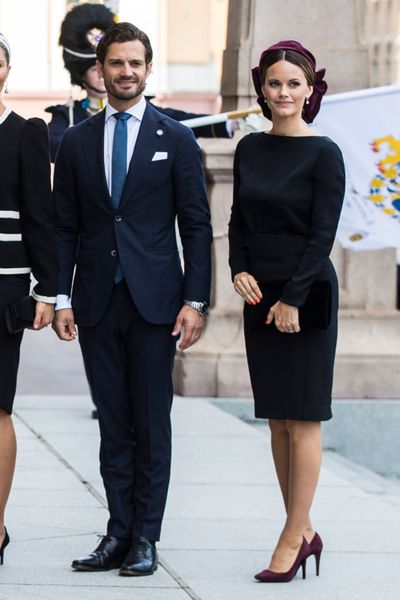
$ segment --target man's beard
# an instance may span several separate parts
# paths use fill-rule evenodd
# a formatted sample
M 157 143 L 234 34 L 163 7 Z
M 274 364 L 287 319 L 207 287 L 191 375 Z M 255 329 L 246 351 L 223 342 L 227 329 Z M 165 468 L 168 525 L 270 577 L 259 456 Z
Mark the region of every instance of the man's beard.
M 132 100 L 140 96 L 144 92 L 146 85 L 145 79 L 141 82 L 137 82 L 137 88 L 123 91 L 119 91 L 110 80 L 107 85 L 107 91 L 115 98 L 119 100 Z

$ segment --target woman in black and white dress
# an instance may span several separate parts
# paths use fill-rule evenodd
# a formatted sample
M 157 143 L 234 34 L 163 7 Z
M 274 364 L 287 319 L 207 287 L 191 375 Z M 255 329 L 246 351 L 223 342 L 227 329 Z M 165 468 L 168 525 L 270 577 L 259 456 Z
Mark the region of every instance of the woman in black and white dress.
M 15 392 L 22 333 L 10 335 L 5 327 L 4 310 L 6 305 L 11 301 L 29 294 L 31 271 L 37 281 L 32 293 L 36 301 L 36 314 L 31 328 L 39 330 L 51 323 L 53 318 L 57 281 L 57 271 L 53 234 L 48 135 L 45 122 L 36 118 L 25 120 L 4 105 L 0 97 L 0 162 L 1 166 L 0 189 L 0 363 L 1 367 L 0 384 L 0 564 L 3 564 L 4 550 L 10 540 L 4 524 L 4 513 L 12 482 L 16 455 L 16 440 L 11 416 Z M 5 36 L 0 33 L 0 95 L 5 86 L 10 69 L 10 46 Z

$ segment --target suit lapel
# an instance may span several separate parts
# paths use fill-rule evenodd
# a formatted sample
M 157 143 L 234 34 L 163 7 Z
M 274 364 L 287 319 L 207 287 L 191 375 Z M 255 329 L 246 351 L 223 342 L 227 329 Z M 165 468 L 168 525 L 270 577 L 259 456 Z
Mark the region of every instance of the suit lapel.
M 108 189 L 105 173 L 104 162 L 104 134 L 105 110 L 102 110 L 101 112 L 87 120 L 85 129 L 82 129 L 82 143 L 87 164 L 92 180 L 99 191 L 99 197 L 104 207 L 104 196 L 108 199 L 108 203 L 105 204 L 106 208 L 112 209 L 112 204 Z
M 163 140 L 164 134 L 164 128 L 161 122 L 166 118 L 148 103 L 139 130 L 134 151 L 130 164 L 121 199 L 121 208 L 125 205 L 133 195 L 148 168 L 155 153 Z

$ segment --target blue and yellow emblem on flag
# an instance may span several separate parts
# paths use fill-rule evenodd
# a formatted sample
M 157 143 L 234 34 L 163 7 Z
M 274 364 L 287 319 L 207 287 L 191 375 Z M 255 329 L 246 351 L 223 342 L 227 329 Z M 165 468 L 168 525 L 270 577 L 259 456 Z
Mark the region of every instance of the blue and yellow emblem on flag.
M 376 207 L 382 210 L 386 215 L 400 223 L 400 140 L 390 135 L 386 135 L 388 136 L 376 139 L 371 144 L 373 152 L 382 153 L 384 157 L 377 162 L 378 172 L 373 178 L 370 183 L 370 192 L 369 197 Z

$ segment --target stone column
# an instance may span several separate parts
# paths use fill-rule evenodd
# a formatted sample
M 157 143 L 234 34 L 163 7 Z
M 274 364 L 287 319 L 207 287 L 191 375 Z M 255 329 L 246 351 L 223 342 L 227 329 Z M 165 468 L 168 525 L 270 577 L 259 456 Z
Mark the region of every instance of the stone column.
M 176 393 L 184 395 L 211 396 L 250 396 L 250 385 L 245 355 L 242 320 L 242 301 L 233 289 L 228 264 L 228 224 L 232 199 L 232 179 L 233 157 L 237 140 L 201 140 L 213 227 L 213 271 L 212 304 L 206 323 L 206 330 L 199 342 L 187 352 L 178 352 L 175 363 L 174 377 Z

